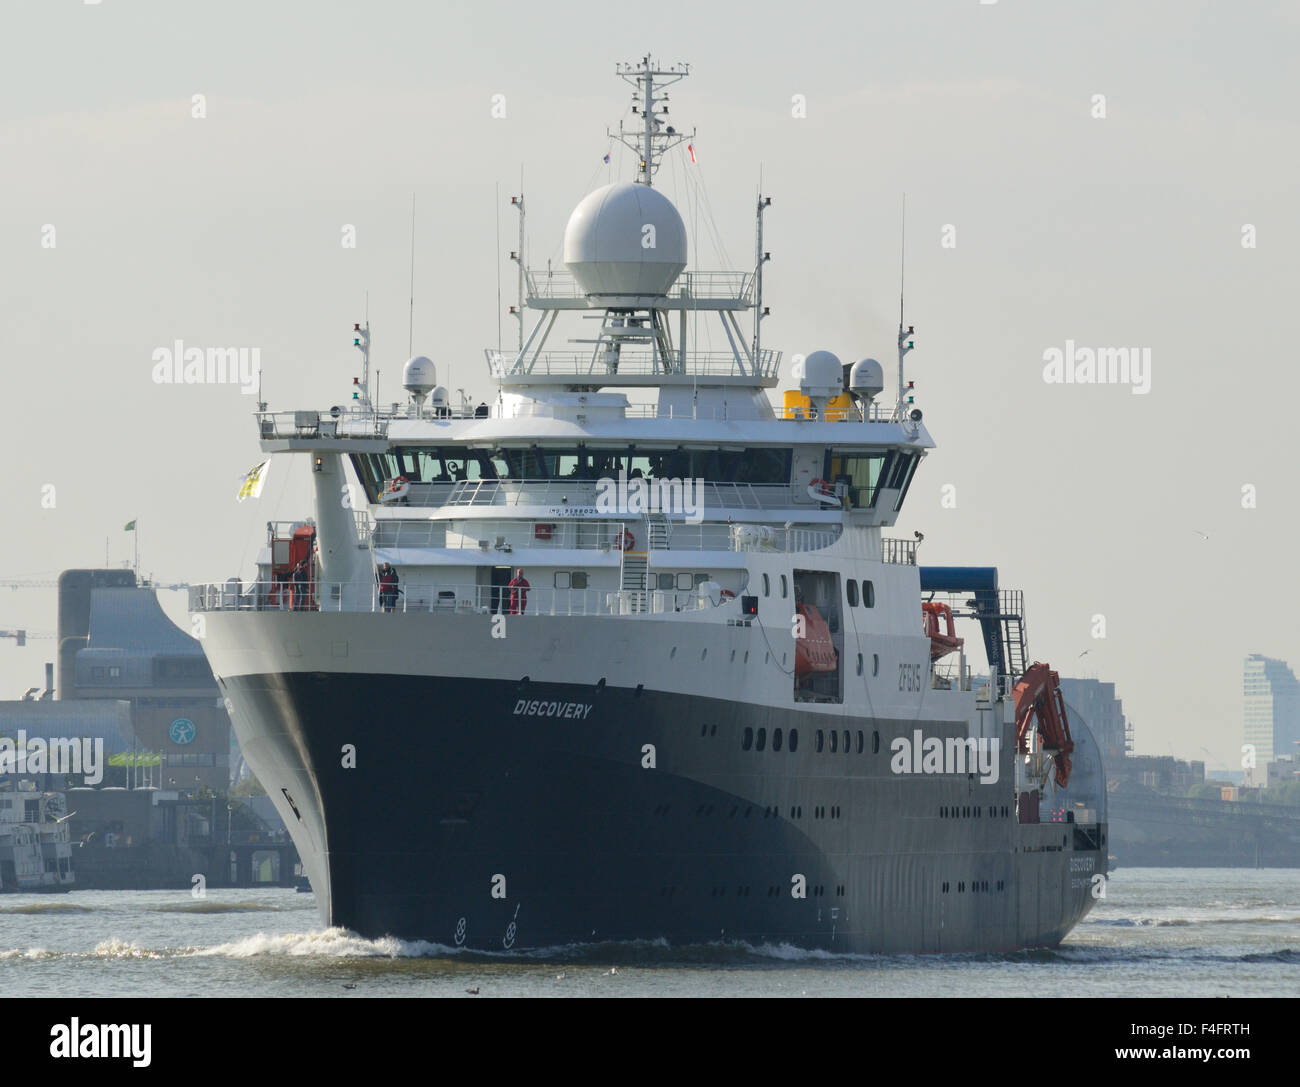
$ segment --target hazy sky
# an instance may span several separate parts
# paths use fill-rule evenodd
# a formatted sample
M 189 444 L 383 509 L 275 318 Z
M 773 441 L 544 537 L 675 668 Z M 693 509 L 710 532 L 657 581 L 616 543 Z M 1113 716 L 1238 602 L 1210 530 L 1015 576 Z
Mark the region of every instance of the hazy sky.
M 1025 589 L 1031 656 L 1117 683 L 1142 752 L 1233 760 L 1241 738 L 1241 658 L 1255 651 L 1300 662 L 1297 597 L 1295 305 L 1300 164 L 1300 2 L 934 2 L 574 4 L 3 0 L 0 28 L 9 47 L 0 74 L 0 331 L 6 398 L 0 580 L 49 575 L 131 554 L 124 523 L 138 518 L 144 569 L 169 582 L 248 575 L 267 520 L 310 514 L 306 465 L 278 463 L 260 502 L 234 503 L 237 478 L 260 458 L 248 397 L 234 387 L 155 385 L 152 352 L 168 345 L 259 347 L 272 408 L 325 407 L 344 399 L 357 365 L 349 334 L 368 294 L 382 388 L 391 400 L 407 347 L 410 199 L 417 194 L 415 347 L 476 399 L 491 395 L 482 349 L 498 342 L 497 258 L 515 246 L 515 213 L 503 205 L 498 255 L 494 186 L 504 205 L 525 171 L 531 264 L 559 258 L 564 221 L 588 187 L 631 174 L 629 155 L 600 163 L 631 96 L 612 68 L 647 51 L 695 70 L 671 95 L 674 123 L 698 126 L 697 165 L 734 267 L 752 264 L 752 202 L 760 168 L 774 207 L 768 217 L 765 344 L 790 354 L 820 348 L 890 362 L 897 315 L 899 198 L 907 192 L 907 318 L 918 330 L 909 373 L 938 448 L 919 470 L 898 535 L 924 531 L 923 562 L 998 565 L 1004 586 Z M 1045 383 L 1044 352 L 1078 346 L 1150 348 L 1150 387 Z M 7 698 L 38 682 L 54 641 L 0 642 L 0 689 Z M 0 591 L 0 627 L 55 631 L 54 591 Z M 658 179 L 672 197 L 690 165 L 680 150 Z M 513 265 L 501 262 L 505 305 L 513 301 Z M 184 617 L 182 594 L 162 594 L 171 614 Z M 712 245 L 702 247 L 700 267 L 719 267 Z

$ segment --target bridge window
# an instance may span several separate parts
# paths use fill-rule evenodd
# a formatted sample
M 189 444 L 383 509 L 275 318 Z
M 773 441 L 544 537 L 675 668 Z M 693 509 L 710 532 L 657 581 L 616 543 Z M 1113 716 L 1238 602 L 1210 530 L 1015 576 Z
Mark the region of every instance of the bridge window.
M 849 504 L 853 508 L 863 508 L 873 506 L 889 459 L 892 455 L 885 452 L 873 453 L 863 453 L 859 451 L 832 451 L 827 456 L 826 478 L 833 483 L 844 483 L 848 485 Z

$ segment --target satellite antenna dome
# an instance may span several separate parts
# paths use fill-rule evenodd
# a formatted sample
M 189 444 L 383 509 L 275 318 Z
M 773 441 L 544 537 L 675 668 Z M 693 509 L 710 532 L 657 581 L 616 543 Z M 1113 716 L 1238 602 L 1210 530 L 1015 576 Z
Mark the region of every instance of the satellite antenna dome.
M 409 359 L 403 367 L 402 385 L 404 389 L 421 399 L 436 387 L 436 374 L 434 362 L 425 356 L 416 356 Z
M 449 401 L 449 394 L 446 387 L 439 385 L 433 389 L 430 398 L 431 404 L 435 407 L 442 407 L 447 405 Z
M 884 385 L 883 367 L 876 359 L 864 358 L 853 364 L 850 371 L 848 385 L 850 392 L 863 398 L 869 403 L 883 391 Z
M 818 350 L 810 353 L 802 359 L 795 362 L 792 368 L 792 378 L 798 382 L 800 391 L 805 396 L 820 410 L 824 409 L 826 403 L 842 392 L 843 382 L 842 365 L 838 357 L 828 351 Z
M 685 226 L 676 208 L 666 196 L 649 185 L 623 181 L 594 190 L 576 206 L 567 224 L 564 239 L 564 261 L 587 296 L 657 297 L 666 295 L 687 262 L 687 242 Z

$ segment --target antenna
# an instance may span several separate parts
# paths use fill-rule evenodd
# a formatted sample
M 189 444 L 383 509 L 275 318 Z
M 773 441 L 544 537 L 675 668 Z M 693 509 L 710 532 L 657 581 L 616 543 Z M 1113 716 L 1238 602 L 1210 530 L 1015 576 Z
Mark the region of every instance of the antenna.
M 411 229 L 410 285 L 410 310 L 408 326 L 408 358 L 413 354 L 413 322 L 414 288 L 415 250 L 415 222 L 416 196 L 413 191 L 412 198 Z
M 494 210 L 496 235 L 495 258 L 497 289 L 498 343 L 498 353 L 502 352 L 502 296 L 500 254 L 499 182 L 497 182 L 494 189 Z
M 606 130 L 610 139 L 616 139 L 636 154 L 639 162 L 637 182 L 650 187 L 662 156 L 667 150 L 695 137 L 695 131 L 680 133 L 669 123 L 666 88 L 689 75 L 689 64 L 681 63 L 665 69 L 647 53 L 638 64 L 622 63 L 616 65 L 616 74 L 634 88 L 633 112 L 641 115 L 641 128 L 639 132 L 633 129 L 625 130 L 621 120 L 617 134 Z
M 902 216 L 900 236 L 900 316 L 898 338 L 898 396 L 895 414 L 896 421 L 901 421 L 905 418 L 906 387 L 904 371 L 904 357 L 913 347 L 913 341 L 908 338 L 914 334 L 911 326 L 904 327 L 905 248 L 905 216 L 906 196 L 904 192 L 902 199 Z

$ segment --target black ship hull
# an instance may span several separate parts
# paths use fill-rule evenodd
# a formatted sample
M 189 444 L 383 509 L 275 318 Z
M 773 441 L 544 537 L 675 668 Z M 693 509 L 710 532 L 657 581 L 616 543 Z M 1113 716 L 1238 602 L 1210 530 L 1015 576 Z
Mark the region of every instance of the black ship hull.
M 389 936 L 485 950 L 547 948 L 579 942 L 663 939 L 677 945 L 732 939 L 849 952 L 997 951 L 1057 944 L 1094 904 L 1095 876 L 1105 872 L 1105 825 L 1017 823 L 1010 737 L 1005 735 L 995 784 L 971 774 L 900 774 L 891 769 L 891 742 L 921 726 L 927 735 L 958 736 L 957 725 L 867 719 L 640 689 L 443 677 L 300 672 L 229 677 L 222 681 L 247 759 L 286 819 L 321 901 L 322 920 L 369 937 Z

